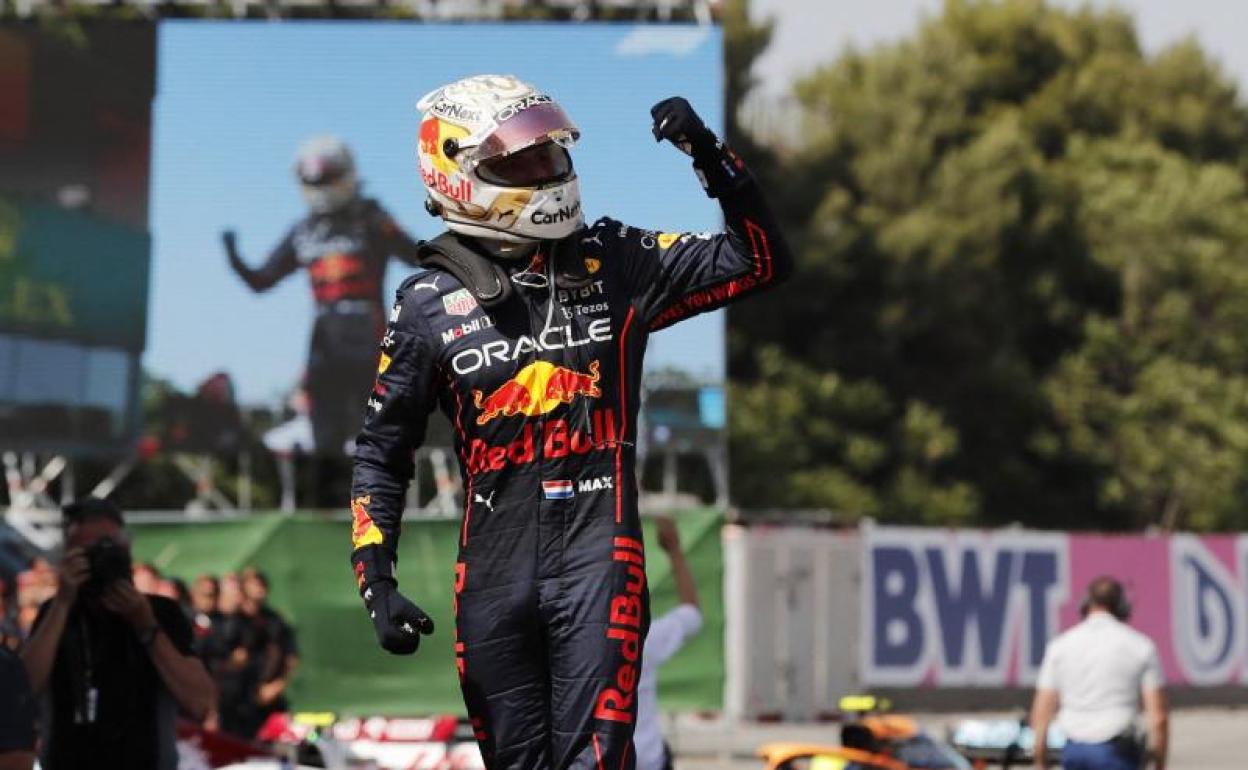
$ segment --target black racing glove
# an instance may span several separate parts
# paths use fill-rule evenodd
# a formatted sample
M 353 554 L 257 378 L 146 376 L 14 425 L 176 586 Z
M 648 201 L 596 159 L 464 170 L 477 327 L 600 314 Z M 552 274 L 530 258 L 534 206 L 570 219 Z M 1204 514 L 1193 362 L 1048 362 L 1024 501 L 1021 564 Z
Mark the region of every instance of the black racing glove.
M 425 612 L 398 591 L 394 571 L 396 556 L 392 550 L 378 545 L 369 545 L 355 550 L 352 554 L 352 561 L 361 595 L 369 612 L 380 645 L 391 654 L 410 655 L 418 650 L 421 635 L 433 634 L 435 624 Z
M 709 130 L 686 99 L 682 97 L 672 97 L 659 102 L 650 109 L 653 120 L 652 132 L 656 141 L 669 140 L 679 149 L 692 157 L 695 170 L 709 197 L 717 198 L 738 188 L 749 175 L 738 157 Z
M 237 236 L 235 231 L 231 229 L 226 229 L 221 232 L 221 239 L 227 255 L 228 262 L 237 274 L 250 283 L 251 270 L 244 262 L 238 251 L 237 244 Z
M 656 141 L 669 140 L 680 150 L 696 158 L 701 155 L 714 150 L 717 140 L 714 134 L 708 129 L 687 100 L 682 97 L 672 97 L 659 102 L 650 109 L 653 120 L 652 131 Z
M 237 259 L 237 238 L 236 233 L 233 229 L 222 230 L 221 236 L 222 242 L 227 254 L 232 259 Z
M 409 655 L 418 651 L 420 636 L 432 634 L 434 630 L 433 620 L 421 609 L 398 591 L 396 583 L 391 580 L 380 580 L 369 585 L 364 589 L 363 597 L 373 623 L 379 643 L 388 652 L 398 655 Z

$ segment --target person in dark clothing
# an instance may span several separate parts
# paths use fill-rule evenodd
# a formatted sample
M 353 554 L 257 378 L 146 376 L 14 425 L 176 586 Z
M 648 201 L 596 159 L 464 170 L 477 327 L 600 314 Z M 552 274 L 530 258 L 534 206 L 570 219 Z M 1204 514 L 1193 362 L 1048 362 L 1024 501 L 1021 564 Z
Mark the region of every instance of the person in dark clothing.
M 14 651 L 19 645 L 23 637 L 18 622 L 16 607 L 16 592 L 14 588 L 14 581 L 0 577 L 0 647 L 5 647 Z
M 236 234 L 230 229 L 222 234 L 230 266 L 253 291 L 262 292 L 304 267 L 311 281 L 317 314 L 311 340 L 306 375 L 316 454 L 339 459 L 361 424 L 360 394 L 369 388 L 377 358 L 375 349 L 385 325 L 383 289 L 386 266 L 391 256 L 415 266 L 417 244 L 375 200 L 361 196 L 354 161 L 348 147 L 335 137 L 315 137 L 299 149 L 295 171 L 310 213 L 294 224 L 260 268 L 250 268 L 239 254 Z
M 178 604 L 166 598 L 141 594 L 132 583 L 128 537 L 120 509 L 105 500 L 89 499 L 66 507 L 63 515 L 66 551 L 60 565 L 56 595 L 41 607 L 32 634 L 20 652 L 35 693 L 43 699 L 41 766 L 46 770 L 72 770 L 77 768 L 141 770 L 171 770 L 176 767 L 175 717 L 178 710 L 198 722 L 206 715 L 215 696 L 213 683 L 201 662 L 192 655 L 192 629 Z
M 439 406 L 454 426 L 467 502 L 455 568 L 455 653 L 464 699 L 487 767 L 544 770 L 548 768 L 633 768 L 632 736 L 649 610 L 637 500 L 635 431 L 647 334 L 781 282 L 790 271 L 790 253 L 758 186 L 737 156 L 713 135 L 683 98 L 666 99 L 652 108 L 653 134 L 688 153 L 707 193 L 723 207 L 726 233 L 656 233 L 604 218 L 586 228 L 569 148 L 580 134 L 553 98 L 510 76 L 479 76 L 453 83 L 423 98 L 418 156 L 431 210 L 440 213 L 450 230 L 421 247 L 426 272 L 404 282 L 391 315 L 364 427 L 356 441 L 351 562 L 380 645 L 395 654 L 411 654 L 434 625 L 428 616 L 398 592 L 395 567 L 405 494 L 429 413 Z
M 223 731 L 245 739 L 253 739 L 262 724 L 265 715 L 256 700 L 257 693 L 271 657 L 271 650 L 275 645 L 267 625 L 260 619 L 242 609 L 238 612 L 224 616 L 217 640 L 221 654 L 217 659 L 214 671 L 220 692 L 219 723 Z
M 35 727 L 36 709 L 26 671 L 16 653 L 6 646 L 0 644 L 0 770 L 30 770 L 35 759 L 36 731 Z
M 215 706 L 212 722 L 218 729 L 235 736 L 248 739 L 254 737 L 258 725 L 253 699 L 258 677 L 258 667 L 250 651 L 257 645 L 255 628 L 241 611 L 244 600 L 240 578 L 234 573 L 226 573 L 219 580 L 218 614 L 202 644 L 206 655 L 205 659 L 217 687 L 218 701 Z
M 210 660 L 214 654 L 211 648 L 212 633 L 214 626 L 220 622 L 221 615 L 218 609 L 219 581 L 213 576 L 208 574 L 201 574 L 195 580 L 190 589 L 191 616 L 194 638 L 193 646 L 195 652 L 211 670 Z
M 298 664 L 298 651 L 294 629 L 277 611 L 268 604 L 269 580 L 263 572 L 252 566 L 243 570 L 242 583 L 244 598 L 242 606 L 244 615 L 248 617 L 256 629 L 256 638 L 261 644 L 253 651 L 259 667 L 254 699 L 261 724 L 270 714 L 290 710 L 287 690 L 292 676 Z

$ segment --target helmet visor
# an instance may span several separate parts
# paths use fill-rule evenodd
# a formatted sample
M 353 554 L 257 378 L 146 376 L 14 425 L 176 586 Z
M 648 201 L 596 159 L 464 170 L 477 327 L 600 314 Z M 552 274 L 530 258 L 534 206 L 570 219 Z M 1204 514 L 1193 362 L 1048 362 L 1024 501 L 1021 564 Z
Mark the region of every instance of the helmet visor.
M 479 162 L 498 156 L 516 153 L 541 142 L 550 141 L 564 147 L 571 147 L 579 137 L 579 131 L 559 105 L 551 101 L 544 101 L 520 110 L 502 120 L 496 129 L 483 139 L 474 155 Z
M 302 184 L 310 186 L 321 186 L 335 183 L 344 177 L 350 170 L 349 165 L 341 159 L 330 156 L 318 155 L 299 158 L 296 164 L 296 174 Z
M 485 182 L 505 187 L 540 187 L 547 184 L 564 181 L 571 176 L 573 169 L 570 153 L 562 146 L 552 141 L 543 141 L 511 154 L 492 157 L 478 163 L 476 173 Z

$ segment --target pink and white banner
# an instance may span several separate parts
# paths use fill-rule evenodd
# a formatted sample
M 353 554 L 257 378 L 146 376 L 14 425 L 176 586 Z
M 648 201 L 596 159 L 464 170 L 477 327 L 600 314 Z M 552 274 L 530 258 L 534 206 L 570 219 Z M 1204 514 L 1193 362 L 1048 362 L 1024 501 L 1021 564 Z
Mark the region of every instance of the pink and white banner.
M 1098 575 L 1111 575 L 1123 581 L 1133 608 L 1131 624 L 1156 642 L 1169 683 L 1199 686 L 1248 684 L 1248 536 L 1117 536 L 1049 533 L 1020 530 L 983 531 L 869 527 L 864 529 L 861 593 L 860 671 L 864 684 L 879 686 L 1024 686 L 1033 684 L 1047 641 L 1079 621 L 1080 606 L 1087 584 Z

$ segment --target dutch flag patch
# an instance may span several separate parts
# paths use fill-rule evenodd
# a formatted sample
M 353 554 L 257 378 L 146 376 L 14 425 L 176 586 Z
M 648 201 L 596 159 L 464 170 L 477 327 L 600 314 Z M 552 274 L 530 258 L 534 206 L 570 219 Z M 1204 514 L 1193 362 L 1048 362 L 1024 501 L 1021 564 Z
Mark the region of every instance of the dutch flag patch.
M 573 484 L 571 480 L 542 480 L 542 486 L 545 499 L 571 499 L 574 495 Z

